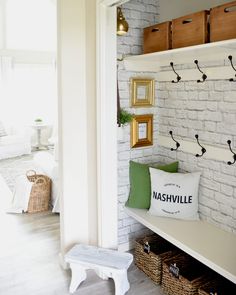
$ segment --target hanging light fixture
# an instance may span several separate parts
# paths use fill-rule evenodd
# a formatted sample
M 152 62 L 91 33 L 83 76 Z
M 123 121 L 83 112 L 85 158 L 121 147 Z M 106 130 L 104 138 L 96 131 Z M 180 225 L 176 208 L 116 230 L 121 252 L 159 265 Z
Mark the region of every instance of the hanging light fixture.
M 129 26 L 123 15 L 122 11 L 120 7 L 118 7 L 117 10 L 117 35 L 122 36 L 124 35 L 128 32 Z

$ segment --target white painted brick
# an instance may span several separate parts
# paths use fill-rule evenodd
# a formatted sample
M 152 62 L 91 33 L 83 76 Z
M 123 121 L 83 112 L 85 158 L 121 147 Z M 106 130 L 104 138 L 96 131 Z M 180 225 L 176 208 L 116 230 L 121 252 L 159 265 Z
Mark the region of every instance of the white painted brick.
M 215 199 L 218 203 L 223 204 L 230 206 L 233 206 L 234 200 L 232 197 L 229 197 L 223 194 L 224 193 L 215 192 Z
M 205 178 L 202 178 L 201 181 L 201 185 L 203 185 L 205 187 L 214 191 L 220 191 L 220 183 L 217 182 L 213 180 L 209 180 Z
M 233 194 L 233 187 L 229 185 L 227 185 L 221 184 L 220 189 L 220 191 L 224 194 L 228 196 L 232 196 Z
M 220 183 L 226 184 L 229 185 L 236 186 L 236 177 L 229 175 L 219 173 L 215 172 L 214 176 L 214 180 Z
M 201 213 L 202 214 L 206 216 L 209 216 L 211 213 L 211 209 L 210 208 L 205 206 L 206 205 L 199 204 L 199 210 Z
M 206 188 L 207 187 L 200 186 L 200 190 L 199 194 L 201 194 L 210 199 L 214 199 L 215 195 L 215 192 L 210 189 Z
M 205 110 L 206 108 L 206 102 L 204 101 L 189 101 L 187 105 L 187 109 L 190 110 Z
M 226 82 L 225 84 L 225 81 L 217 81 L 217 83 L 215 83 L 215 90 L 218 91 L 227 91 L 228 90 L 228 86 Z
M 204 197 L 206 196 L 201 196 L 200 194 L 199 198 L 199 202 L 201 205 L 205 204 L 203 205 L 214 210 L 219 210 L 219 203 L 215 200 Z
M 209 94 L 207 91 L 200 91 L 198 94 L 199 101 L 200 100 L 208 100 Z
M 189 95 L 187 96 L 189 100 L 195 101 L 198 100 L 198 91 L 192 91 L 186 92 L 185 90 L 186 95 L 187 94 Z
M 220 204 L 220 212 L 226 215 L 231 216 L 233 215 L 233 208 L 230 206 L 228 206 L 224 204 Z
M 207 99 L 217 101 L 222 101 L 223 99 L 223 94 L 222 92 L 210 91 L 209 94 L 209 98 Z
M 118 235 L 119 237 L 122 236 L 126 235 L 130 233 L 130 226 L 125 226 L 127 227 L 123 227 L 123 228 L 118 230 Z
M 208 101 L 206 105 L 207 109 L 211 111 L 217 111 L 218 107 L 218 103 L 216 103 L 218 102 Z
M 120 220 L 118 222 L 118 229 L 122 228 L 123 226 L 123 222 L 124 221 Z
M 234 135 L 236 135 L 236 130 L 235 126 L 229 123 L 219 122 L 217 124 L 217 132 L 220 133 Z
M 128 151 L 123 151 L 125 152 L 120 152 L 118 156 L 118 159 L 121 160 L 129 160 L 130 158 L 130 152 Z
M 123 224 L 125 227 L 131 225 L 137 224 L 137 221 L 130 217 L 128 218 L 123 219 Z
M 225 113 L 224 115 L 223 113 L 223 118 L 224 122 L 232 124 L 235 124 L 236 120 L 236 115 L 234 114 Z
M 219 102 L 219 110 L 223 112 L 227 112 L 234 113 L 236 112 L 236 102 L 232 103 L 234 102 L 229 103 L 227 102 Z
M 236 102 L 236 92 L 234 91 L 225 91 L 224 94 L 224 101 L 229 102 L 234 102 L 232 103 Z
M 183 113 L 184 111 L 187 115 L 189 119 L 194 120 L 198 119 L 198 112 L 196 111 L 188 111 L 184 110 L 186 111 L 182 110 Z
M 131 159 L 133 160 L 138 158 L 142 158 L 143 156 L 143 149 L 135 149 L 131 150 Z
M 128 242 L 128 235 L 124 236 L 122 236 L 118 237 L 118 241 L 119 245 L 124 244 Z
M 205 122 L 205 129 L 208 131 L 214 131 L 212 132 L 216 131 L 216 122 Z
M 225 163 L 224 163 L 222 164 L 221 165 L 221 172 L 225 174 L 231 175 L 235 175 L 236 173 L 236 167 L 233 165 L 230 166 Z

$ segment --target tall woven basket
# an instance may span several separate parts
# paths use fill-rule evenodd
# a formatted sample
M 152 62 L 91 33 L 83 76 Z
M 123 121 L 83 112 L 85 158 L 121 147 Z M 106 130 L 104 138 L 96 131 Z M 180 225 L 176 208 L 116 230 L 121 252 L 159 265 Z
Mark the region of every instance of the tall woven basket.
M 51 190 L 51 179 L 45 175 L 39 174 L 35 174 L 37 173 L 33 170 L 28 170 L 30 171 L 27 171 L 26 175 L 29 181 L 33 183 L 30 195 L 27 212 L 30 213 L 35 213 L 39 212 L 48 211 L 50 206 Z
M 158 235 L 153 235 L 142 238 L 135 240 L 135 252 L 134 256 L 137 267 L 141 270 L 148 276 L 157 284 L 161 284 L 162 268 L 162 263 L 163 259 L 167 258 L 177 252 L 176 248 Z M 147 242 L 150 246 L 150 252 L 146 253 L 144 248 Z

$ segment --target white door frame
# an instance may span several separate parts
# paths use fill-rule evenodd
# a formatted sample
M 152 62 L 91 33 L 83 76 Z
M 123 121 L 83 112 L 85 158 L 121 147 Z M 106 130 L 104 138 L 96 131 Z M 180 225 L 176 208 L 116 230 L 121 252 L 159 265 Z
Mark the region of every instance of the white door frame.
M 117 54 L 116 41 L 116 6 L 127 1 L 107 0 L 98 0 L 97 3 L 97 137 L 98 179 L 98 240 L 99 246 L 109 248 L 118 248 L 118 202 L 117 179 L 117 126 L 116 122 L 117 110 L 117 93 L 116 58 Z

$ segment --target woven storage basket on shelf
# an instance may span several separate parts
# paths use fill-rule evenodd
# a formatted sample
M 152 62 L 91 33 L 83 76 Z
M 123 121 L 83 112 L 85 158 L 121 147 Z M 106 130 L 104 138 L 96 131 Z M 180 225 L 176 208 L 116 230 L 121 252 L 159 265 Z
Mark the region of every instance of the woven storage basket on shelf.
M 208 282 L 210 277 L 212 273 L 209 269 L 202 264 L 186 254 L 179 254 L 163 261 L 162 287 L 164 292 L 169 295 L 198 295 L 198 288 L 207 282 Z
M 175 247 L 162 238 L 156 235 L 152 235 L 144 238 L 138 239 L 135 242 L 135 252 L 134 256 L 136 265 L 140 269 L 154 281 L 155 283 L 160 284 L 161 282 L 162 267 L 162 263 L 163 259 L 167 258 L 177 253 L 177 251 Z M 150 250 L 149 254 L 144 251 L 144 246 L 147 241 L 150 246 Z
M 26 175 L 29 181 L 33 183 L 30 195 L 27 212 L 30 213 L 34 213 L 39 212 L 48 211 L 49 209 L 51 194 L 51 179 L 48 177 L 44 175 L 38 174 L 33 170 L 28 170 L 30 171 L 27 171 Z
M 216 295 L 225 295 L 236 294 L 236 284 L 233 283 L 222 277 L 218 277 L 219 276 L 216 277 L 205 284 L 201 287 L 199 288 L 198 293 L 200 295 L 207 295 L 211 294 Z

